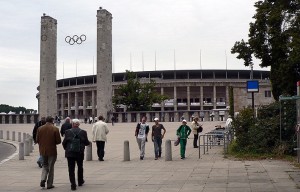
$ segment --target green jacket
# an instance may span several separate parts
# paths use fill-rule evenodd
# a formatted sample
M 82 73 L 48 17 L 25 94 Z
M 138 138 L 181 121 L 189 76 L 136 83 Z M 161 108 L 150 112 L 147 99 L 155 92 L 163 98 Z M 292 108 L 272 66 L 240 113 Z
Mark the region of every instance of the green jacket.
M 187 125 L 181 125 L 177 130 L 176 134 L 181 138 L 179 139 L 187 139 L 191 132 L 191 128 Z

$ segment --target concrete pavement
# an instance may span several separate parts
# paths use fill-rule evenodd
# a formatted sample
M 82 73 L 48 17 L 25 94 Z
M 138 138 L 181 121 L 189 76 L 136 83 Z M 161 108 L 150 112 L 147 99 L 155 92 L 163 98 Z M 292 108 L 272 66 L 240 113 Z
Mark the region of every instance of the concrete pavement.
M 188 141 L 185 161 L 180 159 L 179 150 L 179 146 L 175 147 L 172 144 L 172 151 L 173 161 L 164 161 L 164 155 L 165 139 L 176 139 L 175 132 L 180 123 L 163 123 L 167 130 L 166 137 L 163 142 L 163 154 L 162 158 L 158 160 L 154 160 L 154 151 L 153 144 L 149 138 L 150 142 L 146 143 L 146 153 L 144 161 L 139 160 L 139 153 L 137 144 L 134 135 L 136 123 L 116 123 L 114 127 L 109 124 L 110 133 L 108 135 L 108 141 L 105 148 L 106 153 L 104 158 L 104 162 L 97 161 L 96 147 L 93 143 L 93 161 L 84 161 L 84 175 L 86 183 L 82 187 L 78 187 L 76 191 L 95 191 L 146 192 L 200 192 L 221 192 L 225 191 L 236 192 L 293 192 L 300 191 L 300 169 L 293 166 L 290 162 L 274 160 L 246 161 L 231 160 L 224 158 L 222 153 L 223 147 L 217 146 L 212 148 L 204 155 L 201 154 L 201 159 L 198 159 L 198 150 L 192 147 L 192 139 Z M 0 165 L 0 191 L 38 191 L 42 190 L 39 186 L 41 170 L 36 163 L 38 155 L 38 145 L 29 156 L 25 156 L 25 160 L 18 160 L 18 155 Z M 68 177 L 68 172 L 67 161 L 64 157 L 64 151 L 61 145 L 58 145 L 58 157 L 55 167 L 54 188 L 50 191 L 70 191 L 70 185 Z M 0 124 L 0 130 L 4 130 L 4 136 L 7 130 L 31 133 L 34 125 L 8 125 Z M 130 155 L 131 161 L 123 162 L 123 142 L 128 139 L 130 146 Z M 224 122 L 203 122 L 204 132 L 212 130 L 216 124 L 224 125 Z M 82 123 L 81 128 L 88 131 L 89 137 L 91 139 L 91 125 Z M 18 142 L 8 141 L 17 145 Z M 152 126 L 154 123 L 148 123 Z

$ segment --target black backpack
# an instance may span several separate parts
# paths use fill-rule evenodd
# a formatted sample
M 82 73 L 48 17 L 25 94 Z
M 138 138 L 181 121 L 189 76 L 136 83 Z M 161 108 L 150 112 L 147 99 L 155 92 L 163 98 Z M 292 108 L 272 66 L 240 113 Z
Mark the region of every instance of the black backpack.
M 81 130 L 76 134 L 71 130 L 70 130 L 73 134 L 74 135 L 72 139 L 70 144 L 69 151 L 74 152 L 80 152 L 80 139 L 79 134 Z

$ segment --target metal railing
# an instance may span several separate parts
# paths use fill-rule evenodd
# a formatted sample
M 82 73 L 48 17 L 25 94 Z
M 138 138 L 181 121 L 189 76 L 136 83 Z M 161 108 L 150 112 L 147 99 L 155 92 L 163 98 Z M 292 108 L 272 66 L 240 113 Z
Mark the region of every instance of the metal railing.
M 214 146 L 223 146 L 224 148 L 224 153 L 225 155 L 228 151 L 228 148 L 231 141 L 232 141 L 233 135 L 232 131 L 224 129 L 214 129 L 212 131 L 202 135 L 199 135 L 198 141 L 199 151 L 199 160 L 201 157 L 201 147 L 203 147 L 203 154 L 207 154 L 205 153 L 209 151 L 207 150 L 210 149 Z M 204 144 L 201 144 L 201 140 L 202 142 Z

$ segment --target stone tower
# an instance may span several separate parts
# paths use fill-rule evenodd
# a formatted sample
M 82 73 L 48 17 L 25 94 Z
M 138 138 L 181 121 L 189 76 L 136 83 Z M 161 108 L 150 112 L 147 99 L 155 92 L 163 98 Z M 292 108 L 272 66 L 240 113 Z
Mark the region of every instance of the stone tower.
M 112 109 L 112 14 L 106 10 L 100 7 L 97 11 L 97 116 L 102 115 L 108 120 L 108 114 Z
M 57 20 L 44 14 L 41 18 L 41 22 L 40 53 L 40 74 L 39 97 L 39 111 L 40 117 L 52 115 L 54 117 L 57 113 L 57 98 L 56 89 L 57 55 Z

